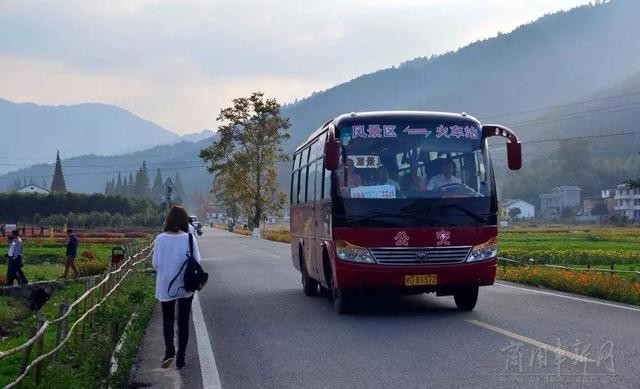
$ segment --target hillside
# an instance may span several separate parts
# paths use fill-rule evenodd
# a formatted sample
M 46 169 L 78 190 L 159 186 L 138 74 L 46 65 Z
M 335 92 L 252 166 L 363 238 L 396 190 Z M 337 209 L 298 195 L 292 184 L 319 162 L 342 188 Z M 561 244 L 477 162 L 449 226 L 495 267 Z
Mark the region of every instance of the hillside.
M 116 106 L 101 104 L 84 104 L 65 106 L 50 106 L 27 103 L 17 104 L 0 98 L 0 137 L 5 140 L 10 136 L 12 140 L 12 147 L 3 149 L 3 158 L 11 157 L 22 161 L 26 158 L 43 160 L 54 158 L 58 148 L 62 155 L 67 157 L 86 154 L 111 155 L 145 149 L 153 146 L 179 140 L 179 136 L 166 129 Z M 0 172 L 9 170 L 0 165 Z
M 130 172 L 134 174 L 145 160 L 149 168 L 151 179 L 153 180 L 156 169 L 160 168 L 165 179 L 169 175 L 173 177 L 179 172 L 184 184 L 185 191 L 189 194 L 196 190 L 209 191 L 211 183 L 211 179 L 198 156 L 199 150 L 210 144 L 211 138 L 196 142 L 182 142 L 170 145 L 157 146 L 146 150 L 122 155 L 110 156 L 85 155 L 62 160 L 62 166 L 68 190 L 75 192 L 104 192 L 106 180 L 117 177 L 119 171 L 123 176 L 128 176 Z M 53 164 L 42 164 L 11 172 L 0 177 L 0 190 L 4 189 L 6 184 L 17 178 L 30 180 L 32 176 L 35 183 L 40 183 L 43 178 L 50 184 L 53 173 Z
M 284 107 L 283 114 L 292 120 L 291 137 L 286 149 L 291 150 L 328 119 L 344 112 L 389 109 L 419 109 L 469 112 L 483 121 L 499 122 L 514 127 L 525 141 L 525 161 L 530 162 L 545 152 L 554 152 L 557 142 L 534 142 L 538 140 L 617 132 L 621 129 L 637 127 L 640 99 L 640 69 L 640 25 L 635 21 L 640 12 L 640 0 L 615 0 L 602 5 L 585 6 L 543 17 L 510 33 L 471 44 L 456 51 L 429 58 L 419 58 L 404 63 L 398 67 L 369 74 L 313 95 L 295 104 Z M 82 157 L 64 160 L 65 174 L 74 169 L 75 176 L 69 176 L 70 189 L 80 191 L 102 191 L 106 177 L 95 165 L 106 165 L 103 170 L 109 172 L 135 170 L 145 158 L 153 171 L 157 167 L 202 165 L 197 155 L 199 149 L 209 144 L 208 140 L 194 143 L 186 142 L 115 157 Z M 638 137 L 595 138 L 598 146 L 592 149 L 601 157 L 626 159 L 637 152 Z M 202 168 L 188 167 L 181 171 L 187 188 L 209 189 L 210 177 Z M 43 170 L 29 169 L 11 173 L 15 176 L 51 175 L 51 166 Z M 289 164 L 282 164 L 279 169 L 282 188 L 288 188 Z M 493 157 L 497 165 L 504 165 L 504 155 L 497 149 Z M 506 173 L 500 166 L 495 170 L 499 176 Z M 528 199 L 537 195 L 530 191 Z
M 572 10 L 545 16 L 530 24 L 519 27 L 511 33 L 471 44 L 456 51 L 435 57 L 414 59 L 399 66 L 363 76 L 314 95 L 285 109 L 285 114 L 291 118 L 292 145 L 300 143 L 312 131 L 329 118 L 345 112 L 390 109 L 416 109 L 467 112 L 479 118 L 507 112 L 515 112 L 537 107 L 573 102 L 622 82 L 640 69 L 640 24 L 635 21 L 640 13 L 640 2 L 633 0 L 615 0 L 602 5 L 578 7 Z M 541 128 L 529 130 L 529 135 L 534 136 Z

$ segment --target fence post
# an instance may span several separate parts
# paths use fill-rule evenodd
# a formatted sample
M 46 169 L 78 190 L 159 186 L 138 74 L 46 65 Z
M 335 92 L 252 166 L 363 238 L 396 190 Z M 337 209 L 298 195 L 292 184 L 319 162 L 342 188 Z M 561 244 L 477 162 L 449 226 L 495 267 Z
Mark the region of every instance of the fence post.
M 56 325 L 56 334 L 55 347 L 56 347 L 60 344 L 62 336 L 62 321 L 58 321 Z M 66 312 L 67 311 L 67 307 L 64 302 L 59 305 L 59 307 L 58 318 L 62 317 Z
M 24 373 L 28 364 L 33 345 L 29 345 L 23 352 L 23 356 L 20 367 L 20 375 Z M 31 336 L 28 338 L 33 338 L 36 334 L 38 331 L 40 327 L 39 326 L 35 326 L 32 330 L 31 332 Z
M 75 308 L 75 312 L 74 323 L 77 322 L 80 316 L 80 304 L 76 304 L 74 310 Z M 78 329 L 77 327 L 74 331 L 73 335 L 74 339 L 74 343 L 77 344 L 77 337 Z M 74 304 L 77 301 L 79 296 L 77 290 L 74 295 L 74 301 L 73 299 Z
M 68 333 L 69 329 L 69 315 L 67 315 L 63 320 L 63 333 L 65 337 Z M 65 312 L 68 311 L 69 303 L 68 295 L 65 291 L 64 298 L 64 300 Z
M 640 272 L 636 272 L 637 280 L 638 283 L 640 283 Z
M 36 358 L 40 357 L 44 352 L 44 342 L 45 332 L 36 340 Z M 35 377 L 36 385 L 40 383 L 42 372 L 42 360 L 36 364 L 35 369 Z M 44 325 L 46 321 L 46 316 L 41 311 L 38 316 L 38 328 L 40 328 Z
M 614 264 L 611 264 L 610 268 L 611 272 L 611 276 L 614 276 L 615 274 L 614 269 L 615 271 L 615 267 Z

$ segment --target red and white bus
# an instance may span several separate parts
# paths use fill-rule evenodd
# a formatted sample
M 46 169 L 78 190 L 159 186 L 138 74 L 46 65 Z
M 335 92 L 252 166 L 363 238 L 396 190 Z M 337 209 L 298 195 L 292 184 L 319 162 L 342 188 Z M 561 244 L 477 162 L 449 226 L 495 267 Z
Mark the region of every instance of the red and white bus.
M 497 256 L 497 219 L 498 209 L 493 171 L 487 144 L 488 137 L 500 136 L 506 139 L 508 167 L 514 171 L 521 167 L 521 144 L 514 132 L 500 125 L 481 125 L 479 121 L 466 114 L 426 112 L 369 112 L 345 114 L 327 122 L 297 148 L 293 157 L 290 198 L 292 264 L 301 272 L 304 292 L 310 297 L 323 290 L 332 296 L 337 313 L 345 313 L 352 309 L 356 292 L 372 289 L 406 293 L 436 292 L 438 296 L 453 295 L 458 309 L 467 311 L 475 308 L 479 286 L 493 285 L 495 279 Z

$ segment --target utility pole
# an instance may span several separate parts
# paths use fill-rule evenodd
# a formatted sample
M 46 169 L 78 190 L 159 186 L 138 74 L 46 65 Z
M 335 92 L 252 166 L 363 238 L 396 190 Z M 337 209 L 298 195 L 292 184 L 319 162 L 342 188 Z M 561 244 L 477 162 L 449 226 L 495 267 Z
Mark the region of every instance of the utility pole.
M 172 203 L 171 198 L 171 196 L 175 188 L 174 184 L 171 178 L 169 177 L 168 177 L 165 182 L 166 190 L 166 197 L 165 197 L 167 205 L 167 208 L 170 208 Z

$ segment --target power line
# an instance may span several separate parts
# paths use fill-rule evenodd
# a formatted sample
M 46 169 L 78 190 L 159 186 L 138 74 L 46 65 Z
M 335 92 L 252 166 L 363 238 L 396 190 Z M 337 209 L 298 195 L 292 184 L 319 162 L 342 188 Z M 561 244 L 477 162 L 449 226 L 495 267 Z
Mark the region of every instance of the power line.
M 577 105 L 593 102 L 613 99 L 623 97 L 638 95 L 640 95 L 640 90 L 635 90 L 627 93 L 602 97 L 583 100 L 575 102 L 543 107 L 519 111 L 508 113 L 494 114 L 486 116 L 482 116 L 483 119 L 491 119 L 499 117 L 505 117 L 536 112 L 545 111 Z

